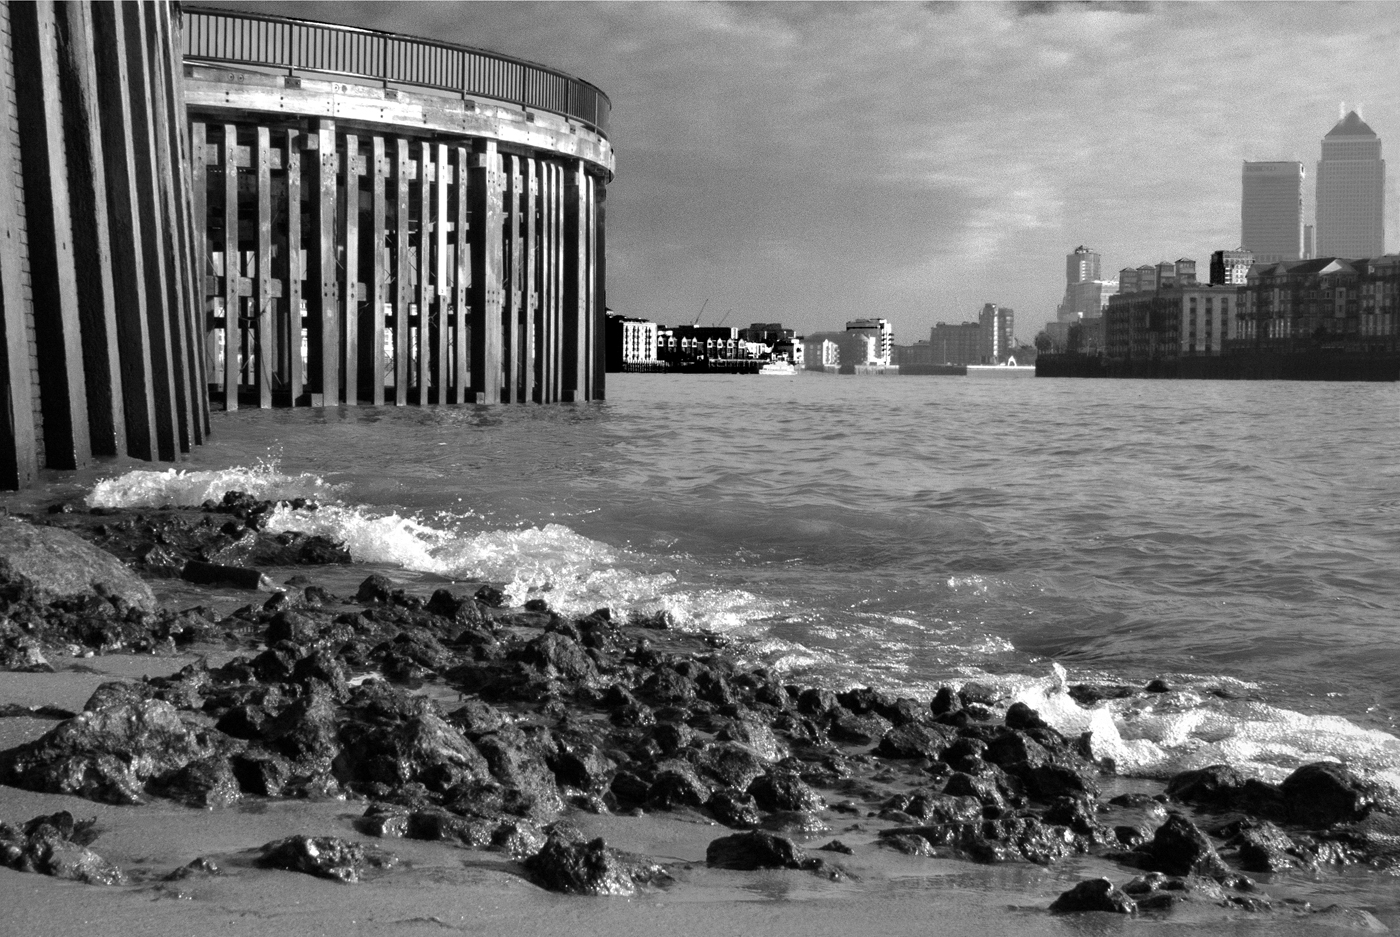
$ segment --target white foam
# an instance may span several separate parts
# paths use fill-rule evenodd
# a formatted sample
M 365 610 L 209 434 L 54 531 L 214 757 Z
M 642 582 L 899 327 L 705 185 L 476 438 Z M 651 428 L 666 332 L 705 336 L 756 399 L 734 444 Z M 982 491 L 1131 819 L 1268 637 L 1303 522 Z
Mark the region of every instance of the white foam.
M 1302 714 L 1255 700 L 1222 699 L 1187 688 L 1163 694 L 1100 701 L 1085 709 L 1068 695 L 1065 671 L 1057 663 L 1048 678 L 1021 678 L 1012 696 L 1037 710 L 1053 727 L 1070 736 L 1090 731 L 1094 756 L 1112 758 L 1121 774 L 1163 778 L 1188 770 L 1225 762 L 1262 781 L 1278 782 L 1302 764 L 1324 760 L 1344 762 L 1360 773 L 1400 787 L 1400 739 L 1383 731 L 1364 728 L 1338 716 Z
M 299 498 L 325 499 L 334 496 L 336 488 L 313 474 L 287 475 L 280 472 L 275 463 L 267 462 L 254 466 L 205 471 L 184 471 L 173 469 L 162 471 L 132 471 L 118 477 L 100 481 L 85 500 L 89 507 L 126 508 L 173 506 L 195 507 L 210 499 L 219 500 L 230 490 L 243 491 L 261 500 L 279 500 Z

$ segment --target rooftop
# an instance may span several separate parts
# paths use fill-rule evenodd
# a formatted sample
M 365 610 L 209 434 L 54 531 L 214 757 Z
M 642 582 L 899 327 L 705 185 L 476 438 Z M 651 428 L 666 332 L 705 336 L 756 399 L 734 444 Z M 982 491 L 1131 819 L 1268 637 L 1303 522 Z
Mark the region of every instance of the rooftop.
M 1362 120 L 1355 110 L 1351 111 L 1326 134 L 1324 139 L 1334 137 L 1353 136 L 1376 138 L 1377 134 Z

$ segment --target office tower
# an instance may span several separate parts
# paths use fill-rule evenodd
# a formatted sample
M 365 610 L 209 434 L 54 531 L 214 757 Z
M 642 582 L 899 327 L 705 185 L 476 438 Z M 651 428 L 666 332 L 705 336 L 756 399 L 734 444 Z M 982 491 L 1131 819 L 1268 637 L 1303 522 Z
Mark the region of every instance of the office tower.
M 1066 279 L 1067 285 L 1100 279 L 1101 255 L 1093 250 L 1081 245 L 1073 252 L 1067 256 L 1066 267 Z
M 979 350 L 982 363 L 995 364 L 1002 362 L 1011 352 L 1013 343 L 1014 313 L 1011 308 L 999 306 L 993 303 L 986 303 L 979 316 Z
M 1119 286 L 1117 280 L 1105 280 L 1101 278 L 1101 254 L 1081 245 L 1068 255 L 1066 261 L 1066 288 L 1064 296 L 1057 310 L 1057 321 L 1064 323 L 1099 317 L 1111 294 L 1117 292 Z
M 1294 161 L 1272 162 L 1258 162 L 1244 161 L 1242 174 L 1241 235 L 1243 247 L 1253 253 L 1259 262 L 1298 261 L 1303 256 L 1303 180 L 1305 175 L 1303 163 Z
M 1321 141 L 1321 158 L 1317 164 L 1316 257 L 1377 258 L 1384 253 L 1384 201 L 1385 167 L 1379 138 L 1354 109 L 1335 125 Z

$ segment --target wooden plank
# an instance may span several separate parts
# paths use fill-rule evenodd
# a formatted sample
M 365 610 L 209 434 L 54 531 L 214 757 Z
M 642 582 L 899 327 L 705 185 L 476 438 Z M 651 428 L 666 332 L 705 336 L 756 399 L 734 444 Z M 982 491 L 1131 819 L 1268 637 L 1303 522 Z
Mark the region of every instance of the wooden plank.
M 587 368 L 586 399 L 593 400 L 598 399 L 602 376 L 600 357 L 605 351 L 603 339 L 605 323 L 599 302 L 597 267 L 597 216 L 596 177 L 586 175 L 587 192 L 585 202 L 588 213 L 587 233 L 586 313 L 588 326 L 585 360 Z
M 204 303 L 197 280 L 199 268 L 193 243 L 193 205 L 188 186 L 190 163 L 186 135 L 185 92 L 183 88 L 183 54 L 173 33 L 175 28 L 171 4 L 166 3 L 157 8 L 157 33 L 160 40 L 160 55 L 157 60 L 165 90 L 164 118 L 170 168 L 167 180 L 173 200 L 171 236 L 179 255 L 179 337 L 182 397 L 186 402 L 185 424 L 191 444 L 202 444 L 209 431 L 209 400 L 204 377 L 203 356 L 198 351 Z
M 471 278 L 468 220 L 469 206 L 469 150 L 464 146 L 456 146 L 455 151 L 454 176 L 456 185 L 454 202 L 455 274 L 453 280 L 453 298 L 452 349 L 454 382 L 451 402 L 461 404 L 469 401 L 470 389 L 470 357 L 468 292 Z
M 542 309 L 540 318 L 541 336 L 541 378 L 540 403 L 557 403 L 557 292 L 556 287 L 559 252 L 558 246 L 556 167 L 552 161 L 544 161 L 541 168 L 542 210 Z
M 167 126 L 175 108 L 166 79 L 166 69 L 171 55 L 163 37 L 169 22 L 169 6 L 144 3 L 141 7 L 146 18 L 147 66 L 150 76 L 153 138 L 157 163 L 156 185 L 159 209 L 163 214 L 163 223 L 158 230 L 166 262 L 164 286 L 167 296 L 172 374 L 177 438 L 180 452 L 189 452 L 194 442 L 195 403 L 191 398 L 191 353 L 188 298 L 185 288 L 186 271 L 181 259 L 179 232 L 183 216 L 175 188 L 179 171 Z
M 386 253 L 386 181 L 388 170 L 385 138 L 377 134 L 372 139 L 371 193 L 372 255 L 372 269 L 369 292 L 369 322 L 371 404 L 381 407 L 385 401 L 385 370 L 384 350 L 385 304 L 387 280 Z
M 525 187 L 523 278 L 522 285 L 525 292 L 525 300 L 522 309 L 522 382 L 518 398 L 520 402 L 539 402 L 539 373 L 538 320 L 540 304 L 539 281 L 538 219 L 539 199 L 538 160 L 531 158 L 525 161 Z
M 606 230 L 605 215 L 606 188 L 602 180 L 595 180 L 594 221 L 594 293 L 596 306 L 594 315 L 595 331 L 594 382 L 593 399 L 604 400 L 606 396 L 606 269 L 605 234 Z
M 283 261 L 284 283 L 281 300 L 284 356 L 284 372 L 291 406 L 295 406 L 302 395 L 305 383 L 305 366 L 303 356 L 303 322 L 302 299 L 304 278 L 301 198 L 302 186 L 302 162 L 300 144 L 303 137 L 296 129 L 288 129 L 282 151 L 286 183 L 286 236 Z
M 242 328 L 242 300 L 238 287 L 242 272 L 240 268 L 238 201 L 238 171 L 236 163 L 237 129 L 234 124 L 225 124 L 223 142 L 221 147 L 223 176 L 222 200 L 224 217 L 223 238 L 224 281 L 223 297 L 224 319 L 224 358 L 223 379 L 224 407 L 226 411 L 238 410 L 238 393 L 241 382 Z
M 140 281 L 145 293 L 146 319 L 154 400 L 156 454 L 160 460 L 175 461 L 178 450 L 175 411 L 174 372 L 170 362 L 170 331 L 165 288 L 166 254 L 156 246 L 164 221 L 157 193 L 158 164 L 155 149 L 155 125 L 159 119 L 153 110 L 147 51 L 145 18 L 139 4 L 125 5 L 121 19 L 128 70 L 129 109 L 141 234 L 148 249 L 143 249 L 144 274 Z
M 503 346 L 505 375 L 503 390 L 503 401 L 520 403 L 523 378 L 523 331 L 521 327 L 523 299 L 522 224 L 522 189 L 521 158 L 513 154 L 505 157 L 507 187 L 505 200 L 506 302 L 503 312 Z
M 431 143 L 420 142 L 418 148 L 417 172 L 418 176 L 417 202 L 419 223 L 413 243 L 416 253 L 417 362 L 416 375 L 417 402 L 421 407 L 429 404 L 431 354 L 429 321 L 433 298 L 430 255 L 432 218 L 431 184 L 434 173 Z
M 313 375 L 312 385 L 319 389 L 324 407 L 340 403 L 340 377 L 339 292 L 337 278 L 336 212 L 338 163 L 334 121 L 320 119 L 317 123 L 318 155 L 316 178 L 317 190 L 311 197 L 312 217 L 310 233 L 318 242 L 308 250 L 308 259 L 315 258 L 310 274 L 313 303 L 308 304 L 309 324 L 316 328 L 311 354 L 319 363 L 319 373 Z
M 217 148 L 207 143 L 208 126 L 202 122 L 195 122 L 190 125 L 191 145 L 194 156 L 191 172 L 191 186 L 196 224 L 194 235 L 198 259 L 197 268 L 199 276 L 196 285 L 199 295 L 199 333 L 202 337 L 205 381 L 204 394 L 207 401 L 210 386 L 209 382 L 216 368 L 216 341 L 212 314 L 209 310 L 212 292 L 206 284 L 212 277 L 211 255 L 212 247 L 209 241 L 208 194 L 208 167 L 210 160 L 217 162 Z
M 432 307 L 434 312 L 430 338 L 432 349 L 432 402 L 440 404 L 448 403 L 448 355 L 447 342 L 449 329 L 450 289 L 447 274 L 448 190 L 452 180 L 452 169 L 448 162 L 448 147 L 441 143 L 436 146 L 435 159 L 435 177 L 433 181 L 433 198 L 434 206 Z
M 24 130 L 21 159 L 30 259 L 31 280 L 47 468 L 73 469 L 88 464 L 91 456 L 72 228 L 60 94 L 56 20 L 52 0 L 11 5 L 12 52 L 14 57 L 15 89 L 20 125 Z
M 132 117 L 124 19 L 130 7 L 113 3 L 91 5 L 98 102 L 103 118 L 100 122 L 112 259 L 115 336 L 121 351 L 118 359 L 123 395 L 123 418 L 129 456 L 150 461 L 157 457 L 155 438 L 156 415 L 145 285 L 145 240 L 141 220 Z M 196 193 L 202 198 L 207 175 L 202 166 L 192 175 Z M 200 146 L 204 142 L 205 124 L 192 127 Z
M 502 346 L 501 313 L 503 301 L 502 279 L 503 253 L 502 196 L 503 184 L 500 160 L 494 139 L 474 142 L 474 155 L 469 175 L 472 280 L 471 291 L 472 390 L 474 402 L 478 404 L 500 404 L 502 397 Z
M 363 162 L 359 152 L 359 140 L 356 134 L 344 134 L 341 140 L 344 157 L 342 196 L 339 224 L 340 248 L 343 252 L 340 290 L 343 306 L 343 317 L 340 323 L 342 354 L 341 368 L 344 386 L 343 401 L 348 405 L 359 405 L 358 377 L 359 373 L 359 258 L 360 236 L 359 177 L 363 171 Z
M 93 455 L 126 455 L 125 421 L 115 316 L 114 288 L 100 117 L 90 4 L 66 3 L 58 7 L 59 69 L 65 92 L 63 113 L 75 257 L 83 258 L 84 273 L 76 281 L 86 389 L 89 432 Z
M 0 174 L 0 341 L 5 353 L 0 359 L 0 429 L 0 488 L 15 489 L 29 486 L 37 476 L 39 465 L 29 355 L 29 344 L 26 326 L 22 274 L 22 230 L 18 200 L 24 194 L 12 169 L 19 162 L 10 128 L 19 126 L 8 94 L 0 94 L 0 167 L 5 168 Z M 0 41 L 0 77 L 8 81 L 13 75 L 10 43 Z M 9 17 L 7 8 L 0 11 L 0 16 Z
M 581 159 L 568 167 L 564 187 L 564 233 L 563 244 L 564 266 L 563 305 L 563 365 L 561 399 L 565 402 L 580 402 L 586 399 L 586 369 L 585 352 L 588 328 L 586 279 L 587 273 L 587 240 L 586 177 Z
M 409 208 L 409 193 L 412 165 L 409 141 L 400 137 L 396 142 L 396 158 L 394 179 L 396 196 L 394 270 L 394 318 L 395 405 L 402 406 L 407 403 L 409 390 L 409 321 L 412 298 L 411 279 Z
M 553 403 L 564 401 L 564 365 L 565 357 L 564 324 L 565 244 L 564 238 L 565 228 L 564 219 L 565 215 L 564 198 L 565 166 L 557 163 L 554 167 L 555 215 L 555 245 L 554 328 L 555 372 Z
M 260 125 L 256 130 L 257 238 L 256 257 L 256 373 L 259 407 L 266 409 L 272 407 L 272 394 L 275 370 L 275 359 L 273 350 L 275 297 L 273 291 L 272 246 L 272 149 L 270 129 Z

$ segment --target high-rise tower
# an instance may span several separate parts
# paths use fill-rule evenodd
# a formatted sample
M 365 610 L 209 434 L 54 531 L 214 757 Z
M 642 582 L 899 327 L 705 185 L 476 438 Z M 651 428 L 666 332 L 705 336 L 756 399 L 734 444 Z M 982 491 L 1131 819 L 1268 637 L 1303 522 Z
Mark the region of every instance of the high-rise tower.
M 1384 203 L 1385 167 L 1379 138 L 1353 109 L 1323 137 L 1317 171 L 1316 246 L 1314 255 L 1321 257 L 1363 258 L 1381 256 L 1384 252 Z
M 1266 162 L 1244 161 L 1242 170 L 1241 239 L 1242 246 L 1252 252 L 1257 262 L 1297 261 L 1303 257 L 1303 164 L 1295 161 Z

